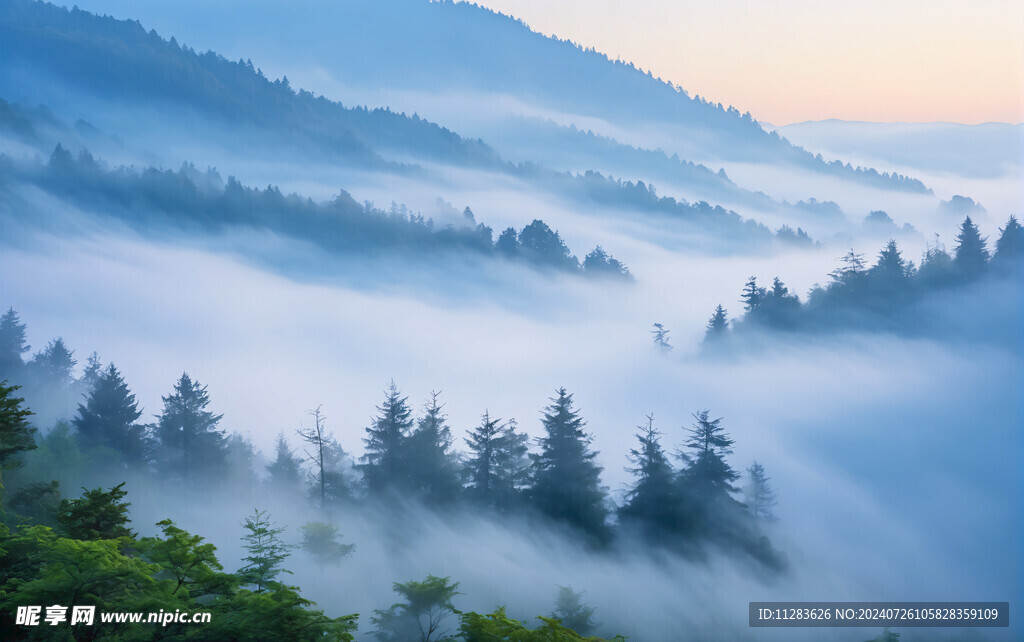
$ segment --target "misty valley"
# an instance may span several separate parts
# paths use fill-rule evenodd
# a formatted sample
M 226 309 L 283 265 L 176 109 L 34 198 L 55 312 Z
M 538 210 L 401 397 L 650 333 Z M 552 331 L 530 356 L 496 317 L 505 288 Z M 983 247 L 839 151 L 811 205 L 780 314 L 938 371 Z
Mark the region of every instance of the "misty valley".
M 865 642 L 1019 639 L 1024 531 L 1021 422 L 1024 333 L 1021 124 L 877 123 L 831 120 L 775 126 L 584 44 L 547 35 L 517 18 L 466 1 L 372 0 L 243 3 L 7 0 L 0 5 L 0 637 L 6 640 L 826 640 Z M 1008 601 L 1008 626 L 752 626 L 752 603 Z

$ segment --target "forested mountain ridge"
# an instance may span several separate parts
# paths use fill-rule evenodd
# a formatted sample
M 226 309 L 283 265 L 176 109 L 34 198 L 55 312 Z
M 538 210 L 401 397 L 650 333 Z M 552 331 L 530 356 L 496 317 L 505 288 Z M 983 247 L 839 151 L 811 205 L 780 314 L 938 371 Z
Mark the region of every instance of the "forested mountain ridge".
M 245 124 L 286 133 L 308 146 L 325 148 L 349 162 L 373 166 L 385 165 L 376 148 L 396 149 L 452 162 L 487 167 L 499 162 L 496 154 L 480 141 L 467 141 L 439 125 L 384 109 L 349 108 L 302 90 L 294 91 L 286 78 L 271 81 L 249 61 L 230 61 L 210 51 L 202 54 L 144 29 L 139 22 L 98 16 L 76 9 L 69 10 L 33 0 L 13 0 L 0 6 L 0 37 L 5 60 L 0 66 L 0 82 L 15 88 L 17 82 L 27 80 L 25 73 L 46 73 L 77 89 L 123 105 L 156 101 L 172 109 L 191 108 L 237 126 Z

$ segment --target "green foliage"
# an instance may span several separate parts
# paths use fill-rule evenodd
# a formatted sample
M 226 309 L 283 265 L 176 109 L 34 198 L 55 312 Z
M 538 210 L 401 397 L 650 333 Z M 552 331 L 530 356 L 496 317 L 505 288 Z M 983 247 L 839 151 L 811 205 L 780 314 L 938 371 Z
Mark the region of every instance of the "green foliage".
M 419 640 L 423 642 L 431 642 L 437 640 L 449 639 L 449 632 L 444 621 L 457 612 L 451 601 L 458 594 L 458 582 L 452 583 L 448 577 L 439 577 L 429 574 L 422 582 L 412 581 L 392 584 L 394 591 L 403 597 L 405 601 L 394 604 L 388 610 L 375 610 L 371 620 L 376 629 L 373 633 L 378 640 L 393 641 Z
M 28 419 L 33 413 L 22 405 L 24 400 L 13 395 L 19 386 L 7 386 L 5 382 L 0 382 L 0 501 L 4 492 L 2 472 L 6 469 L 18 467 L 22 464 L 16 457 L 22 452 L 37 448 L 34 437 L 35 429 L 29 424 Z
M 309 522 L 301 527 L 302 540 L 299 547 L 310 554 L 320 564 L 336 564 L 354 551 L 355 546 L 350 544 L 342 544 L 339 540 L 338 526 L 320 522 Z
M 257 639 L 277 642 L 330 640 L 335 641 L 350 641 L 354 639 L 352 634 L 357 628 L 357 615 L 349 615 L 336 618 L 326 617 L 322 611 L 311 608 L 314 604 L 300 595 L 295 587 L 275 584 L 261 591 L 240 590 L 213 603 L 212 608 L 212 626 L 206 626 L 197 631 L 200 639 L 215 640 L 236 640 Z
M 104 492 L 101 487 L 91 490 L 83 489 L 84 493 L 81 499 L 62 499 L 57 514 L 57 521 L 62 531 L 71 539 L 92 540 L 112 540 L 124 537 L 135 537 L 129 527 L 128 509 L 130 503 L 122 501 L 127 493 L 123 490 L 124 482 Z
M 26 340 L 26 326 L 21 322 L 17 313 L 12 307 L 0 317 L 0 380 L 8 379 L 13 375 L 19 374 L 24 364 L 21 356 L 30 350 Z
M 499 607 L 492 613 L 483 615 L 473 612 L 463 613 L 459 631 L 464 642 L 492 642 L 500 640 L 510 642 L 603 642 L 603 638 L 593 637 L 585 637 L 562 624 L 555 618 L 537 616 L 542 624 L 534 629 L 530 629 L 522 622 L 506 616 L 505 607 Z M 626 639 L 621 636 L 617 636 L 611 640 L 622 642 Z
M 581 602 L 582 593 L 575 591 L 570 587 L 560 586 L 555 607 L 551 617 L 557 619 L 560 623 L 582 635 L 586 635 L 592 632 L 597 625 L 593 618 L 595 609 Z
M 140 555 L 148 561 L 158 566 L 160 570 L 156 575 L 159 579 L 170 579 L 173 583 L 172 596 L 182 595 L 192 599 L 224 592 L 232 583 L 233 578 L 229 575 L 222 573 L 223 568 L 215 556 L 216 550 L 213 544 L 205 543 L 203 537 L 191 534 L 175 525 L 171 520 L 166 519 L 157 523 L 163 534 L 164 538 L 148 537 L 139 540 L 136 547 Z
M 58 526 L 57 520 L 61 499 L 59 482 L 54 480 L 48 483 L 39 482 L 31 483 L 19 487 L 11 494 L 10 499 L 6 504 L 9 516 L 13 513 L 14 521 L 24 521 L 28 523 L 43 525 L 54 528 Z
M 282 564 L 289 554 L 289 547 L 282 542 L 280 535 L 284 532 L 285 528 L 274 528 L 266 512 L 254 508 L 254 513 L 245 519 L 243 525 L 247 532 L 243 535 L 244 547 L 248 554 L 242 559 L 247 563 L 237 572 L 243 584 L 254 585 L 256 593 L 260 593 L 268 587 L 277 587 L 276 577 L 282 572 L 292 574 L 289 570 L 283 569 Z

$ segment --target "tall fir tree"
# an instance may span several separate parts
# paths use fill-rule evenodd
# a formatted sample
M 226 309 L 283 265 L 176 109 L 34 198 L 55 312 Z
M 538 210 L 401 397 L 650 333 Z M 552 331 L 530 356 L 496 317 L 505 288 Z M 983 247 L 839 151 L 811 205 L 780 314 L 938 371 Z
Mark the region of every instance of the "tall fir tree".
M 969 277 L 977 276 L 985 270 L 989 259 L 989 252 L 987 248 L 986 239 L 982 237 L 978 228 L 968 215 L 961 225 L 956 239 L 957 243 L 953 261 L 955 267 L 962 276 Z
M 69 387 L 73 380 L 73 370 L 77 362 L 74 358 L 72 350 L 68 349 L 62 338 L 58 338 L 50 341 L 45 349 L 34 355 L 28 365 L 34 379 L 45 387 L 61 389 Z
M 85 394 L 89 394 L 95 387 L 103 373 L 103 369 L 101 361 L 97 352 L 93 351 L 87 359 L 87 363 L 82 375 L 78 380 L 84 390 Z
M 515 419 L 510 419 L 501 430 L 495 442 L 494 471 L 494 505 L 501 512 L 508 512 L 523 504 L 525 492 L 530 488 L 531 475 L 531 464 L 529 454 L 529 434 L 517 431 L 517 423 Z
M 29 351 L 31 347 L 27 344 L 26 335 L 26 325 L 20 321 L 18 314 L 12 307 L 0 318 L 0 381 L 7 380 L 17 380 L 21 373 L 24 363 L 22 355 Z
M 406 397 L 402 397 L 393 380 L 385 394 L 385 399 L 382 405 L 377 407 L 378 414 L 366 431 L 367 437 L 363 439 L 366 446 L 361 465 L 368 492 L 378 493 L 390 490 L 402 491 L 407 489 L 409 485 L 406 451 L 407 443 L 413 422 Z
M 633 466 L 625 469 L 634 475 L 635 481 L 626 496 L 626 502 L 619 510 L 620 521 L 625 525 L 635 527 L 650 536 L 659 539 L 678 529 L 680 516 L 680 503 L 675 481 L 675 473 L 660 443 L 660 433 L 653 426 L 653 415 L 647 415 L 647 425 L 638 427 L 639 432 L 635 435 L 639 442 L 639 446 L 630 450 L 628 457 Z
M 752 516 L 756 519 L 767 521 L 772 521 L 776 519 L 772 509 L 776 504 L 776 499 L 767 474 L 763 466 L 755 460 L 747 470 L 747 481 L 745 492 L 748 508 Z
M 997 240 L 993 260 L 993 264 L 1002 265 L 1019 264 L 1024 258 L 1024 228 L 1019 223 L 1015 216 L 1011 215 L 1004 227 L 999 229 L 1000 235 Z
M 116 452 L 124 466 L 143 467 L 149 460 L 150 446 L 146 427 L 137 422 L 142 414 L 135 397 L 131 392 L 117 368 L 111 363 L 97 378 L 95 385 L 83 404 L 79 404 L 76 417 L 72 421 L 83 449 L 104 448 Z
M 266 511 L 254 510 L 253 514 L 247 517 L 243 523 L 245 533 L 242 538 L 247 555 L 241 559 L 246 563 L 238 572 L 242 584 L 254 586 L 254 592 L 259 593 L 282 586 L 276 579 L 279 574 L 292 572 L 283 568 L 283 562 L 289 555 L 289 547 L 283 542 L 281 535 L 286 529 L 274 527 Z
M 208 411 L 210 401 L 207 387 L 192 379 L 186 372 L 179 379 L 170 395 L 162 397 L 164 406 L 154 432 L 160 444 L 158 463 L 168 477 L 180 477 L 190 485 L 226 474 L 226 437 L 218 425 L 223 416 Z
M 757 280 L 755 276 L 751 276 L 745 284 L 741 294 L 741 300 L 744 305 L 744 309 L 747 314 L 753 313 L 761 304 L 766 294 L 765 288 L 757 286 Z
M 425 406 L 423 415 L 419 420 L 416 428 L 409 437 L 407 447 L 407 462 L 412 494 L 431 505 L 449 504 L 457 500 L 461 485 L 459 478 L 459 472 L 451 447 L 453 439 L 443 411 L 443 404 L 439 403 L 439 393 L 432 392 L 431 397 Z
M 727 310 L 719 303 L 707 323 L 703 343 L 708 346 L 720 344 L 728 337 L 728 325 Z
M 16 396 L 17 386 L 8 386 L 4 380 L 0 385 L 0 503 L 4 496 L 3 471 L 19 467 L 23 464 L 18 458 L 18 454 L 38 448 L 34 436 L 36 429 L 29 423 L 28 419 L 33 413 L 23 405 L 24 400 Z
M 600 484 L 601 467 L 595 463 L 597 452 L 590 450 L 592 439 L 583 429 L 586 422 L 573 407 L 572 395 L 561 387 L 545 410 L 542 421 L 546 434 L 538 440 L 541 451 L 535 458 L 533 484 L 530 494 L 531 505 L 542 514 L 554 520 L 563 521 L 589 535 L 599 542 L 605 542 L 608 536 L 606 521 L 605 493 Z
M 689 434 L 686 444 L 689 451 L 686 455 L 687 467 L 681 474 L 685 490 L 703 507 L 721 506 L 737 504 L 730 495 L 738 490 L 733 484 L 740 476 L 726 461 L 725 456 L 732 453 L 733 439 L 727 435 L 721 425 L 722 418 L 710 419 L 708 409 L 694 414 L 695 424 L 688 430 Z
M 476 501 L 487 506 L 496 506 L 498 494 L 498 458 L 502 428 L 500 419 L 490 417 L 489 412 L 485 411 L 481 418 L 481 423 L 471 431 L 465 441 L 469 451 L 464 470 L 467 486 L 467 494 Z
M 275 458 L 267 467 L 269 486 L 283 495 L 297 495 L 302 486 L 302 475 L 301 460 L 291 449 L 283 432 L 280 432 L 277 437 L 275 444 Z

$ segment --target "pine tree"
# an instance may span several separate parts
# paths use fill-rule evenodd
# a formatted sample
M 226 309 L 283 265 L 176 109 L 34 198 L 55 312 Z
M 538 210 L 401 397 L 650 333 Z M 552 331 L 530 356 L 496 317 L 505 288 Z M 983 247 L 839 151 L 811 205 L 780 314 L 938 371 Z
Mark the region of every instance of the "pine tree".
M 756 461 L 747 469 L 748 481 L 746 489 L 747 505 L 752 515 L 757 519 L 772 521 L 776 519 L 771 509 L 776 505 L 776 499 L 768 477 L 762 465 Z
M 30 347 L 26 341 L 26 325 L 21 323 L 18 315 L 13 308 L 9 308 L 7 312 L 0 318 L 0 381 L 18 376 L 24 364 L 22 355 L 29 351 Z
M 759 287 L 755 276 L 751 276 L 745 284 L 741 294 L 741 301 L 743 302 L 745 311 L 749 315 L 759 307 L 763 300 L 766 294 L 765 288 Z
M 464 470 L 467 483 L 467 493 L 476 500 L 487 506 L 495 506 L 497 502 L 498 460 L 502 427 L 499 419 L 492 419 L 486 410 L 481 419 L 480 425 L 471 431 L 465 441 L 469 450 L 469 454 Z
M 162 397 L 164 407 L 157 424 L 155 432 L 160 444 L 160 464 L 168 477 L 178 476 L 193 485 L 202 478 L 221 475 L 226 471 L 226 446 L 224 432 L 217 427 L 223 415 L 215 415 L 207 409 L 210 403 L 207 387 L 191 379 L 187 373 L 183 373 L 175 386 L 172 394 Z
M 956 238 L 958 242 L 953 259 L 954 265 L 961 275 L 968 276 L 975 276 L 983 272 L 987 265 L 989 258 L 989 252 L 986 246 L 986 239 L 982 237 L 979 230 L 968 215 L 960 227 Z
M 880 253 L 877 262 L 869 271 L 870 275 L 877 279 L 892 281 L 900 281 L 906 278 L 907 274 L 907 265 L 902 257 L 902 253 L 898 248 L 896 241 L 891 239 Z
M 839 259 L 842 264 L 842 266 L 832 271 L 829 275 L 833 280 L 832 286 L 849 289 L 857 288 L 860 284 L 866 272 L 864 258 L 862 254 L 858 254 L 851 248 L 848 253 Z
M 1005 265 L 1024 259 L 1024 228 L 1019 223 L 1016 217 L 1011 214 L 1004 228 L 1000 228 L 1000 236 L 996 243 L 995 253 L 992 262 Z
M 573 406 L 572 395 L 561 387 L 542 416 L 546 435 L 538 440 L 541 450 L 534 463 L 534 483 L 530 493 L 532 507 L 552 519 L 564 521 L 600 541 L 607 539 L 605 494 L 600 485 L 601 468 L 594 462 L 597 453 L 588 449 L 593 439 L 583 430 L 585 422 Z
M 412 492 L 427 503 L 436 505 L 450 503 L 456 500 L 461 487 L 458 468 L 451 452 L 452 438 L 443 410 L 443 405 L 438 402 L 439 393 L 433 392 L 424 409 L 424 415 L 419 419 L 417 429 L 409 436 L 407 449 L 408 465 L 408 473 L 411 480 Z
M 69 350 L 61 337 L 49 342 L 44 350 L 36 354 L 28 364 L 34 378 L 45 386 L 55 388 L 67 388 L 73 381 L 72 371 L 77 362 L 73 356 L 73 351 Z
M 282 567 L 282 563 L 289 555 L 288 546 L 284 544 L 281 538 L 284 528 L 275 528 L 266 512 L 254 508 L 254 513 L 246 518 L 243 525 L 247 532 L 242 537 L 243 547 L 248 554 L 242 558 L 246 563 L 238 572 L 243 584 L 255 586 L 255 593 L 261 593 L 268 588 L 273 589 L 281 585 L 275 580 L 280 573 L 292 573 Z
M 703 342 L 707 345 L 717 344 L 722 342 L 728 336 L 728 324 L 727 311 L 720 303 L 714 311 L 706 326 L 706 330 Z
M 81 385 L 84 389 L 86 394 L 91 393 L 97 384 L 103 372 L 102 364 L 100 359 L 98 353 L 94 351 L 90 355 L 87 360 L 87 364 L 79 381 Z
M 709 410 L 704 410 L 693 415 L 697 422 L 688 430 L 689 434 L 686 445 L 690 452 L 687 457 L 689 464 L 682 476 L 689 491 L 698 501 L 706 506 L 716 504 L 734 502 L 729 495 L 737 491 L 733 484 L 739 476 L 725 460 L 725 455 L 731 454 L 734 441 L 726 434 L 720 424 L 722 419 L 709 420 Z
M 372 493 L 377 493 L 389 490 L 405 490 L 409 486 L 406 451 L 407 442 L 413 422 L 406 398 L 401 396 L 393 380 L 386 392 L 384 403 L 377 407 L 378 413 L 371 426 L 366 428 L 367 437 L 363 439 L 366 446 L 361 465 L 368 491 Z
M 669 342 L 669 330 L 665 329 L 662 323 L 654 323 L 652 332 L 653 336 L 653 343 L 661 352 L 666 353 L 673 349 Z
M 500 512 L 508 512 L 522 503 L 524 494 L 530 486 L 531 463 L 528 452 L 529 435 L 518 431 L 515 419 L 509 419 L 495 441 L 494 470 L 494 505 Z
M 289 445 L 283 432 L 280 432 L 277 437 L 275 444 L 275 459 L 266 467 L 269 475 L 269 483 L 271 487 L 285 494 L 297 493 L 301 485 L 301 460 L 294 453 Z
M 34 436 L 36 429 L 29 424 L 28 419 L 33 413 L 23 406 L 24 399 L 14 396 L 19 386 L 7 386 L 4 380 L 0 385 L 0 501 L 2 501 L 4 492 L 3 479 L 3 471 L 19 467 L 23 464 L 17 457 L 20 453 L 37 448 Z
M 129 389 L 120 373 L 112 363 L 98 377 L 95 386 L 88 395 L 84 404 L 78 406 L 77 415 L 72 422 L 84 448 L 106 448 L 118 453 L 124 465 L 136 467 L 143 466 L 149 459 L 149 440 L 144 426 L 137 423 L 142 414 L 138 406 L 135 396 Z
M 660 433 L 653 426 L 653 415 L 647 415 L 647 426 L 639 426 L 636 435 L 640 447 L 631 449 L 627 458 L 634 465 L 625 469 L 634 475 L 636 480 L 626 495 L 626 502 L 619 510 L 620 520 L 625 524 L 635 525 L 650 535 L 659 535 L 670 532 L 677 528 L 679 515 L 679 498 L 675 484 L 675 473 L 660 443 Z

